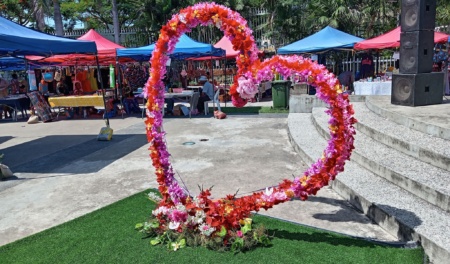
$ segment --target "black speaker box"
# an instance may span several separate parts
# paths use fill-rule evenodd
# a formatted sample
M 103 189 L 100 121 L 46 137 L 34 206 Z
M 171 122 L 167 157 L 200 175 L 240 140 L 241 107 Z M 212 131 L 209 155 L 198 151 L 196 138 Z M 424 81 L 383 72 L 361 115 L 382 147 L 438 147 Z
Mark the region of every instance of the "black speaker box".
M 434 31 L 415 31 L 411 32 L 405 32 L 401 33 L 400 38 L 400 65 L 399 73 L 426 73 L 432 71 L 433 63 L 434 34 Z
M 436 8 L 436 0 L 402 0 L 401 13 L 401 31 L 404 32 L 420 30 L 434 30 L 435 26 Z
M 391 103 L 396 105 L 413 106 L 419 106 L 439 104 L 443 103 L 444 79 L 444 73 L 440 72 L 431 72 L 433 73 L 410 74 L 394 74 L 392 77 L 392 84 Z

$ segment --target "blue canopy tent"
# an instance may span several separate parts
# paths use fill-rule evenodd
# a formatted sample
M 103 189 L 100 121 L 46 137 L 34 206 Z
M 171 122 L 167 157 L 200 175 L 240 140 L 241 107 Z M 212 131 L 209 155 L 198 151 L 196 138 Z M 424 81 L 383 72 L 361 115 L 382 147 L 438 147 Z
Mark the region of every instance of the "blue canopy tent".
M 354 44 L 358 42 L 363 41 L 364 39 L 351 35 L 333 28 L 328 26 L 316 33 L 305 38 L 285 46 L 278 49 L 277 54 L 289 54 L 312 53 L 317 53 L 335 49 L 349 49 L 353 48 Z
M 0 56 L 14 56 L 35 55 L 48 57 L 53 55 L 60 54 L 80 53 L 85 54 L 96 54 L 97 51 L 95 43 L 90 41 L 80 41 L 51 35 L 36 31 L 22 26 L 0 16 Z
M 210 56 L 220 57 L 225 56 L 225 50 L 219 48 L 215 48 L 213 45 L 204 43 L 198 42 L 183 34 L 179 39 L 175 47 L 174 52 L 170 56 L 171 58 L 176 59 L 183 59 L 199 57 Z M 150 45 L 137 48 L 133 48 L 117 49 L 117 58 L 130 58 L 139 61 L 148 61 L 155 47 L 155 43 Z

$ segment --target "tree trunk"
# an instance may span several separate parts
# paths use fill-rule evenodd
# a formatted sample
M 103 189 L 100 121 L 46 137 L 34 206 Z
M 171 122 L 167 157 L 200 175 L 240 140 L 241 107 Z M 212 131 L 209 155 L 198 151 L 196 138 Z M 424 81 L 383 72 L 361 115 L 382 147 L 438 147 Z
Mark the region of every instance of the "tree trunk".
M 112 0 L 112 13 L 113 19 L 114 35 L 114 39 L 115 43 L 120 44 L 120 28 L 118 14 L 117 4 L 117 0 Z
M 36 26 L 38 30 L 44 32 L 46 26 L 45 23 L 44 10 L 42 5 L 40 1 L 38 0 L 34 0 L 32 1 L 34 17 L 36 22 Z
M 61 12 L 59 0 L 53 0 L 54 16 L 55 28 L 55 32 L 57 36 L 64 36 L 63 25 Z

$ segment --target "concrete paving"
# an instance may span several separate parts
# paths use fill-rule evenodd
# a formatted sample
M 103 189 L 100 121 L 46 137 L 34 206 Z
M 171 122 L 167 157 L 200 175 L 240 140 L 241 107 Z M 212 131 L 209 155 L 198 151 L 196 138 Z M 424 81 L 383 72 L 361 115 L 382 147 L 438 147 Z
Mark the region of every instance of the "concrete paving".
M 143 120 L 139 116 L 111 120 L 111 126 L 114 130 L 113 141 L 99 142 L 96 137 L 104 122 L 100 120 L 68 120 L 30 125 L 23 122 L 0 122 L 0 153 L 5 153 L 4 163 L 10 166 L 16 176 L 0 183 L 0 246 L 65 222 L 100 208 L 148 188 L 157 187 L 148 151 Z M 198 186 L 208 187 L 213 186 L 213 197 L 222 197 L 231 193 L 242 195 L 277 184 L 283 179 L 301 174 L 307 167 L 292 147 L 288 138 L 287 115 L 229 115 L 227 119 L 221 120 L 200 116 L 192 118 L 166 118 L 164 127 L 174 169 L 192 194 L 198 193 Z M 352 207 L 330 188 L 325 188 L 305 202 L 296 200 L 259 213 L 287 220 L 354 236 L 386 241 L 396 241 L 393 237 Z M 185 145 L 189 142 L 194 145 Z

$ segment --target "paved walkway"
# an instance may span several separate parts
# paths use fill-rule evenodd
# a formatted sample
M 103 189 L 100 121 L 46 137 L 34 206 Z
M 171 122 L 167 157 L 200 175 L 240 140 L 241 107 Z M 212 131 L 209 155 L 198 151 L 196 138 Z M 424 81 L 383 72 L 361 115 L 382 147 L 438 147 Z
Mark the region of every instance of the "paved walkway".
M 104 123 L 100 120 L 63 120 L 51 123 L 42 123 L 31 125 L 21 122 L 0 123 L 0 152 L 5 154 L 4 163 L 10 166 L 15 173 L 14 179 L 0 182 L 0 246 L 70 220 L 156 185 L 153 169 L 150 162 L 143 121 L 140 117 L 130 117 L 110 120 L 114 135 L 112 142 L 100 142 L 95 139 Z M 192 194 L 198 193 L 198 185 L 206 187 L 213 186 L 213 197 L 221 197 L 239 190 L 239 194 L 245 194 L 279 183 L 282 179 L 301 174 L 307 167 L 294 151 L 288 140 L 287 115 L 229 115 L 227 119 L 217 120 L 210 117 L 180 118 L 165 118 L 166 137 L 174 168 Z M 351 235 L 389 241 L 394 241 L 392 237 L 362 214 L 357 212 L 329 188 L 325 188 L 305 202 L 294 201 L 280 205 L 262 214 Z M 194 145 L 183 145 L 184 142 L 194 142 Z

